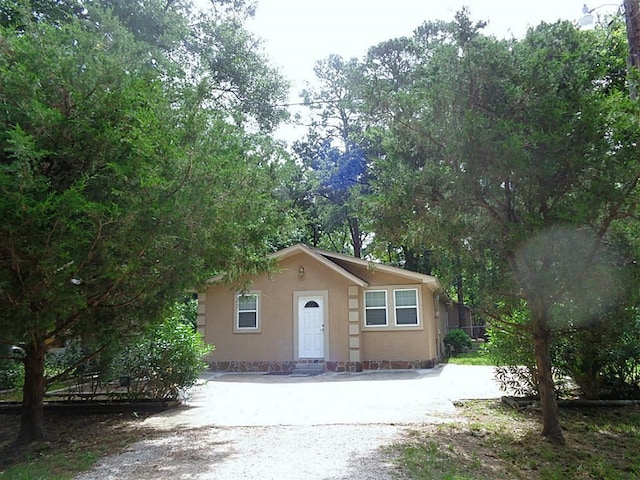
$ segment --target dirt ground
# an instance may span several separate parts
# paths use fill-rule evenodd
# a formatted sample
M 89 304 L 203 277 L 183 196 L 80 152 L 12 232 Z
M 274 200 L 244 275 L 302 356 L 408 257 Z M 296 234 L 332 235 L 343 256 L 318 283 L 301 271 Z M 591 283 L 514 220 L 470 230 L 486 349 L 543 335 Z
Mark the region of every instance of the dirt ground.
M 27 459 L 45 455 L 58 454 L 64 455 L 79 449 L 86 450 L 93 450 L 106 454 L 116 452 L 128 444 L 158 434 L 155 430 L 143 427 L 142 423 L 151 414 L 139 413 L 128 413 L 93 415 L 75 415 L 55 413 L 45 413 L 45 438 L 28 446 L 18 450 L 13 447 L 13 443 L 17 437 L 20 423 L 20 416 L 16 414 L 0 414 L 0 472 L 12 465 Z

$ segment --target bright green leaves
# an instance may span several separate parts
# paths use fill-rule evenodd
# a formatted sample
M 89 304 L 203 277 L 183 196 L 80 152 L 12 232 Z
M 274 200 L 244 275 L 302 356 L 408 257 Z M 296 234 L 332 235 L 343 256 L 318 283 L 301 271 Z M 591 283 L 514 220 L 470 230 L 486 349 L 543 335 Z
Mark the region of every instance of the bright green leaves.
M 278 236 L 283 210 L 276 205 L 273 193 L 278 183 L 278 155 L 263 137 L 248 135 L 241 127 L 222 121 L 230 117 L 199 86 L 166 75 L 181 68 L 160 68 L 149 52 L 149 34 L 137 29 L 133 23 L 122 26 L 119 20 L 91 4 L 87 14 L 100 22 L 87 22 L 83 16 L 55 26 L 43 22 L 30 24 L 20 35 L 10 29 L 2 30 L 0 65 L 0 117 L 5 127 L 0 131 L 0 214 L 4 220 L 0 234 L 0 294 L 6 307 L 0 315 L 5 337 L 15 343 L 25 343 L 34 337 L 95 333 L 107 328 L 123 331 L 153 318 L 181 290 L 194 286 L 222 270 L 235 268 L 235 276 L 268 267 L 263 255 L 270 251 L 269 236 Z M 240 56 L 248 38 L 226 44 Z M 167 23 L 182 10 L 178 9 L 148 25 Z M 257 83 L 270 69 L 266 65 L 252 73 Z M 243 78 L 229 78 L 229 85 L 242 90 Z

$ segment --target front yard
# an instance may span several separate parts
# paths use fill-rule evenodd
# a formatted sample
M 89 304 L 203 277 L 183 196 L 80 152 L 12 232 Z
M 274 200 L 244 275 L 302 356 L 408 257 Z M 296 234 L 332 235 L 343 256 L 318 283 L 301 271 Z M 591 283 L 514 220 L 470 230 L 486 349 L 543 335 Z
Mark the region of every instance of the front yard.
M 390 459 L 397 468 L 400 478 L 432 480 L 557 479 L 573 478 L 577 479 L 622 480 L 640 478 L 640 406 L 584 408 L 561 408 L 561 417 L 567 443 L 564 447 L 549 444 L 540 438 L 541 422 L 540 410 L 532 408 L 516 411 L 497 400 L 457 401 L 457 419 L 448 423 L 400 423 L 397 430 L 405 434 L 396 442 L 383 448 L 383 455 L 374 455 Z M 156 436 L 173 434 L 170 428 L 163 431 L 142 425 L 143 413 L 117 413 L 105 415 L 88 415 L 53 413 L 45 414 L 47 438 L 17 452 L 10 447 L 19 427 L 19 416 L 15 414 L 0 415 L 0 479 L 71 479 L 78 473 L 89 468 L 98 459 L 106 455 L 119 452 L 135 441 Z M 342 387 L 348 385 L 343 382 L 329 383 L 308 383 L 313 388 L 319 385 Z M 238 449 L 246 438 L 241 436 L 233 446 Z M 374 432 L 376 424 L 362 427 Z M 238 429 L 238 435 L 247 435 L 246 429 Z M 414 424 L 410 430 L 405 430 L 404 424 Z M 380 387 L 390 385 L 380 381 Z
M 451 424 L 425 425 L 410 432 L 406 440 L 395 444 L 388 449 L 407 478 L 430 480 L 559 479 L 630 480 L 640 478 L 640 407 L 560 409 L 567 445 L 560 447 L 548 443 L 540 437 L 540 411 L 533 409 L 517 412 L 497 401 L 468 401 L 459 407 L 466 422 Z
M 16 450 L 11 445 L 17 435 L 20 419 L 16 414 L 0 414 L 0 480 L 63 480 L 73 478 L 76 473 L 86 470 L 102 456 L 121 451 L 131 443 L 156 433 L 152 430 L 140 428 L 140 424 L 148 414 L 124 413 L 92 415 L 58 414 L 45 414 L 46 439 Z

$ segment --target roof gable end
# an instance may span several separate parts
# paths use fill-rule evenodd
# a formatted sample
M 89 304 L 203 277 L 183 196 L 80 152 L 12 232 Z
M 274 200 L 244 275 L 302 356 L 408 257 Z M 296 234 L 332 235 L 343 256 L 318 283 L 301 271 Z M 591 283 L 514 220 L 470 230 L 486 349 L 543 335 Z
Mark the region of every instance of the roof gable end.
M 303 253 L 311 257 L 332 270 L 358 285 L 362 287 L 368 287 L 369 283 L 321 254 L 315 249 L 309 247 L 300 243 L 271 254 L 271 257 L 280 260 L 299 253 Z
M 338 261 L 349 264 L 355 265 L 369 269 L 373 269 L 393 275 L 408 279 L 431 286 L 435 290 L 442 290 L 442 286 L 437 278 L 433 276 L 410 271 L 400 268 L 387 265 L 381 263 L 331 252 L 316 250 L 318 254 L 333 261 Z

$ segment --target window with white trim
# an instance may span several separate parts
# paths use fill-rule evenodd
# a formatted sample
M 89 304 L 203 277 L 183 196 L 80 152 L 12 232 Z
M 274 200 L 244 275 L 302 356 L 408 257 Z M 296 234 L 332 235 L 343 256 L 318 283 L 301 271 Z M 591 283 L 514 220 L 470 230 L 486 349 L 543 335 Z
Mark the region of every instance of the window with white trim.
M 417 289 L 404 289 L 400 290 L 394 290 L 395 322 L 399 326 L 414 326 L 419 324 L 418 317 Z
M 387 326 L 387 292 L 383 289 L 378 291 L 365 291 L 365 326 Z
M 242 293 L 237 295 L 236 300 L 236 324 L 235 326 L 237 330 L 257 330 L 259 325 L 259 293 Z

